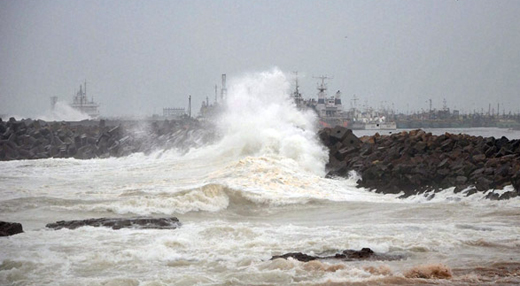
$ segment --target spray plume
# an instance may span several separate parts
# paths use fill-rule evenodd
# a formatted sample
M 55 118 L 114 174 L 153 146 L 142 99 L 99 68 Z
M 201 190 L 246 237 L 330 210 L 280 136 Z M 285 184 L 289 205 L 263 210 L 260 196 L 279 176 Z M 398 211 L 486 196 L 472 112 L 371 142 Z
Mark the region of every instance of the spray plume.
M 218 147 L 235 151 L 237 156 L 254 156 L 277 155 L 294 160 L 306 170 L 319 175 L 324 175 L 324 166 L 328 158 L 328 154 L 317 139 L 316 134 L 317 128 L 315 115 L 311 112 L 304 112 L 297 109 L 290 96 L 290 84 L 285 74 L 277 68 L 270 71 L 251 74 L 230 81 L 225 110 L 219 119 L 218 126 L 223 137 Z

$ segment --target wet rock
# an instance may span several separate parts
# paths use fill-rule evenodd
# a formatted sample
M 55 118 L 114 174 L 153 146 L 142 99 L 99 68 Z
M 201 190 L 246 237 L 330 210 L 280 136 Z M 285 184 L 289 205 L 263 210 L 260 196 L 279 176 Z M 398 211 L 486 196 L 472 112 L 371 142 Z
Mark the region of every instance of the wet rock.
M 341 126 L 335 126 L 330 132 L 330 137 L 336 142 L 342 142 L 348 135 L 350 130 L 350 134 L 351 133 L 353 132 L 351 130 Z
M 23 233 L 23 228 L 21 224 L 19 223 L 12 222 L 8 222 L 0 221 L 0 236 L 9 236 L 21 233 Z
M 514 198 L 518 196 L 518 193 L 516 192 L 509 191 L 504 193 L 498 197 L 498 200 L 506 200 Z
M 306 262 L 314 260 L 319 259 L 319 257 L 307 255 L 300 252 L 296 252 L 298 253 L 288 253 L 278 256 L 274 256 L 270 259 L 272 260 L 280 258 L 286 259 L 288 258 L 292 258 L 299 261 Z
M 46 227 L 58 230 L 63 228 L 74 229 L 85 226 L 102 227 L 109 227 L 115 230 L 123 228 L 142 229 L 175 229 L 181 226 L 181 224 L 178 219 L 174 217 L 168 218 L 95 218 L 83 220 L 57 221 L 59 222 L 47 224 Z
M 465 176 L 457 176 L 455 180 L 457 186 L 462 185 L 464 185 L 466 183 L 467 179 Z
M 360 250 L 345 250 L 332 256 L 313 256 L 305 254 L 300 252 L 288 253 L 281 255 L 272 257 L 271 260 L 281 258 L 286 259 L 290 257 L 299 261 L 306 262 L 319 259 L 323 260 L 326 259 L 335 259 L 345 261 L 355 261 L 364 260 L 379 261 L 400 260 L 405 257 L 398 255 L 390 255 L 386 254 L 376 253 L 369 248 L 364 248 Z
M 514 175 L 512 176 L 511 181 L 513 186 L 517 192 L 520 192 L 520 171 L 519 171 Z
M 511 184 L 517 193 L 520 189 L 520 140 L 510 141 L 505 137 L 498 139 L 492 137 L 486 138 L 461 134 L 453 134 L 447 133 L 437 136 L 419 130 L 405 131 L 385 136 L 376 133 L 374 136 L 365 136 L 357 140 L 351 140 L 356 144 L 350 145 L 346 141 L 353 134 L 347 131 L 342 127 L 338 126 L 332 129 L 326 128 L 320 131 L 319 137 L 325 146 L 329 147 L 328 177 L 347 176 L 350 171 L 355 171 L 362 176 L 357 185 L 382 193 L 395 193 L 404 192 L 404 196 L 416 195 L 426 191 L 434 191 L 451 187 L 455 187 L 458 192 L 474 185 L 472 191 L 485 192 L 491 189 L 501 189 Z M 514 195 L 502 195 L 497 199 L 505 199 L 514 197 Z
M 481 177 L 477 179 L 476 183 L 475 187 L 476 185 L 477 190 L 484 192 L 489 190 L 491 187 L 493 182 L 485 177 Z

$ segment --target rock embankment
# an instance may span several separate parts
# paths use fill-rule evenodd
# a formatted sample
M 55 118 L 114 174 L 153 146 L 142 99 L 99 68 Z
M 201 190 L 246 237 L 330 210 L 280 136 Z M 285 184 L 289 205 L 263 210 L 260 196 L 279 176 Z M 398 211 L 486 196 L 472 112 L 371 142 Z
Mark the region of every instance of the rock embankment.
M 203 123 L 190 119 L 174 121 L 117 121 L 108 123 L 103 120 L 99 121 L 65 122 L 48 122 L 30 119 L 18 121 L 11 117 L 6 123 L 0 119 L 0 160 L 38 159 L 45 158 L 68 158 L 87 159 L 125 156 L 137 152 L 148 153 L 158 148 L 165 149 L 175 148 L 186 149 L 191 146 L 204 143 L 212 140 L 214 135 Z
M 486 192 L 490 190 L 500 190 L 509 185 L 514 186 L 514 191 L 488 193 L 487 197 L 491 199 L 507 199 L 518 196 L 520 192 L 520 140 L 509 140 L 505 137 L 500 138 L 475 136 L 446 133 L 442 135 L 433 135 L 422 130 L 405 131 L 395 134 L 382 136 L 377 133 L 373 136 L 358 138 L 348 129 L 338 126 L 334 128 L 323 128 L 319 133 L 320 139 L 329 149 L 328 175 L 346 177 L 351 170 L 356 171 L 362 176 L 358 184 L 363 187 L 369 188 L 381 193 L 397 193 L 404 192 L 404 196 L 456 187 L 454 192 L 466 191 L 468 196 L 477 192 Z

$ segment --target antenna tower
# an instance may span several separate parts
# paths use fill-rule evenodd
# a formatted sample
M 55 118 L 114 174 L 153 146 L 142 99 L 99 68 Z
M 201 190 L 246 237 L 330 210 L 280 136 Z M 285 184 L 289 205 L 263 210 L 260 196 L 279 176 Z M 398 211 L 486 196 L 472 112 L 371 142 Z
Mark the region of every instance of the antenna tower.
M 318 77 L 312 77 L 316 79 L 321 79 L 321 83 L 318 87 L 318 90 L 321 92 L 325 91 L 327 88 L 325 82 L 326 79 L 333 79 L 333 77 L 322 76 Z
M 218 88 L 216 83 L 214 87 L 215 91 L 215 103 L 219 102 L 218 101 Z
M 191 95 L 189 95 L 189 102 L 188 111 L 188 115 L 191 119 Z
M 222 74 L 222 82 L 221 97 L 221 101 L 223 101 L 225 97 L 227 97 L 226 79 L 226 74 Z
M 58 100 L 58 97 L 56 96 L 54 96 L 50 98 L 51 100 L 51 109 L 54 110 L 55 108 L 55 106 Z
M 353 106 L 351 106 L 355 109 L 357 105 L 357 100 L 358 102 L 359 98 L 358 99 L 354 93 L 353 99 L 352 97 Z
M 293 72 L 295 76 L 295 90 L 296 94 L 299 94 L 299 90 L 298 75 L 298 71 L 295 71 Z

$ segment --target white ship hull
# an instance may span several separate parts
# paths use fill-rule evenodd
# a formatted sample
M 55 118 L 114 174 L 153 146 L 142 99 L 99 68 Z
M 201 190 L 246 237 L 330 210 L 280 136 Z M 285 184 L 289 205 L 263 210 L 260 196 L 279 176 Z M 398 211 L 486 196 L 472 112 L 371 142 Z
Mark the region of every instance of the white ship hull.
M 397 129 L 396 124 L 395 122 L 384 122 L 382 123 L 354 123 L 351 127 L 352 129 L 359 130 L 393 130 Z

